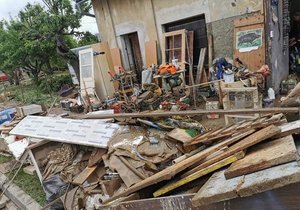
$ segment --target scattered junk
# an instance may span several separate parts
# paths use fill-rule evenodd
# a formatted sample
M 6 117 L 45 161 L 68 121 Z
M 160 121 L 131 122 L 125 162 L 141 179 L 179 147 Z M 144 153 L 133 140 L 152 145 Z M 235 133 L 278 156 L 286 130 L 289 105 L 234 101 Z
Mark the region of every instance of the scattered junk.
M 297 149 L 292 135 L 300 133 L 300 122 L 298 118 L 292 122 L 288 120 L 288 114 L 299 114 L 300 96 L 300 84 L 293 76 L 281 83 L 281 93 L 288 95 L 280 101 L 280 107 L 275 107 L 276 95 L 272 86 L 267 89 L 266 80 L 273 74 L 268 65 L 254 66 L 237 56 L 249 51 L 249 44 L 262 36 L 259 31 L 237 36 L 237 44 L 240 48 L 235 54 L 234 59 L 222 57 L 213 59 L 211 46 L 199 49 L 199 57 L 193 58 L 193 31 L 179 30 L 162 34 L 162 63 L 158 64 L 156 42 L 147 42 L 146 52 L 148 65 L 138 70 L 123 68 L 119 48 L 110 49 L 106 42 L 96 44 L 79 51 L 80 67 L 80 79 L 73 72 L 73 79 L 75 87 L 63 86 L 59 92 L 61 99 L 59 103 L 63 110 L 75 113 L 75 117 L 65 118 L 59 116 L 49 117 L 52 106 L 47 112 L 39 105 L 29 105 L 1 111 L 0 131 L 3 138 L 3 150 L 14 156 L 20 163 L 20 168 L 28 158 L 33 167 L 26 169 L 29 173 L 37 175 L 45 192 L 48 203 L 44 208 L 51 207 L 55 209 L 108 209 L 119 206 L 122 210 L 126 202 L 166 196 L 182 196 L 189 195 L 189 202 L 196 206 L 203 206 L 239 197 L 244 197 L 300 182 Z M 299 73 L 295 60 L 299 57 L 296 50 L 291 56 L 295 73 Z M 214 123 L 208 128 L 205 124 L 205 120 Z M 207 54 L 211 65 L 207 67 L 206 60 Z M 218 124 L 214 124 L 217 120 L 224 120 Z M 198 63 L 194 65 L 196 58 Z

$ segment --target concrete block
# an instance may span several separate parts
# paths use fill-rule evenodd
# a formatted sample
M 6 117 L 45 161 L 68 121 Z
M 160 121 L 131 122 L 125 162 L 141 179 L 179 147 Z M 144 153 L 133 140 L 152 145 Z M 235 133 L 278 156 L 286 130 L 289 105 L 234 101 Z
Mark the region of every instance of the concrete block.
M 8 202 L 9 200 L 9 198 L 7 196 L 3 195 L 0 200 L 0 209 L 4 208 Z
M 24 173 L 31 175 L 35 175 L 36 171 L 34 166 L 30 165 L 28 166 L 23 168 Z
M 19 208 L 11 201 L 10 201 L 6 204 L 6 208 L 4 209 L 9 210 L 19 210 Z

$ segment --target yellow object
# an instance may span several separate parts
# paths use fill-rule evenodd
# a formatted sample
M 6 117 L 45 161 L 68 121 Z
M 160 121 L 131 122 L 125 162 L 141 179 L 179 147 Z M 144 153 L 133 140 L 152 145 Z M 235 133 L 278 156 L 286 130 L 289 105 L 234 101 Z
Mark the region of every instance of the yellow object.
M 244 157 L 244 152 L 240 152 L 220 161 L 216 163 L 190 175 L 178 181 L 165 186 L 153 193 L 154 197 L 157 197 L 165 194 L 171 191 L 172 190 L 177 188 L 181 186 L 197 179 L 207 174 L 217 170 L 238 160 Z

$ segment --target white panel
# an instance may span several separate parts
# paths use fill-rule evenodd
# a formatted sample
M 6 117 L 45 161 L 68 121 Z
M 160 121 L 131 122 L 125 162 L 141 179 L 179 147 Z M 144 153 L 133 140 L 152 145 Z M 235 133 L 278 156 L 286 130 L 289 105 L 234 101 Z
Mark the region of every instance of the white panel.
M 81 95 L 84 96 L 86 95 L 86 92 L 93 95 L 95 91 L 94 69 L 93 51 L 92 47 L 88 49 L 82 50 L 79 51 L 80 76 L 80 81 Z
M 43 117 L 37 116 L 27 116 L 12 130 L 11 130 L 10 134 L 39 138 L 60 142 L 67 143 L 106 148 L 107 144 L 110 139 L 117 131 L 120 128 L 119 125 L 111 123 L 106 123 L 100 120 L 77 120 L 62 118 Z

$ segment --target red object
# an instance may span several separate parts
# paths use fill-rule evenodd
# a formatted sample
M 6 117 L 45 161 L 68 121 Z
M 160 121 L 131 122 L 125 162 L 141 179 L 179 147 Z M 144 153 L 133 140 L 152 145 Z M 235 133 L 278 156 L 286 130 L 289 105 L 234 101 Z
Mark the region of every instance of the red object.
M 9 76 L 4 73 L 1 71 L 0 72 L 0 80 L 1 82 L 8 81 L 9 80 Z
M 161 75 L 169 73 L 170 74 L 176 74 L 177 71 L 175 66 L 173 65 L 167 64 L 165 65 L 161 65 L 159 68 L 159 74 Z

